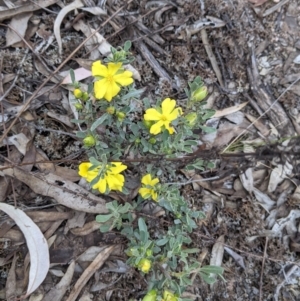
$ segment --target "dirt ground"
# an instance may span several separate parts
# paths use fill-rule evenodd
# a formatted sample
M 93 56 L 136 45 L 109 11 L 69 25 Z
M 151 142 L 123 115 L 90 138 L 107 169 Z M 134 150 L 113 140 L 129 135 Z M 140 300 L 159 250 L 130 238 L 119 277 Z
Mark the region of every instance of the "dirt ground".
M 92 206 L 85 210 L 57 201 L 49 191 L 54 187 L 61 189 L 71 197 L 74 189 L 79 189 L 78 163 L 86 158 L 82 149 L 82 143 L 75 135 L 76 127 L 71 121 L 74 116 L 69 104 L 70 88 L 62 83 L 70 68 L 76 70 L 81 67 L 90 70 L 91 62 L 105 57 L 110 52 L 110 45 L 116 47 L 131 39 L 133 44 L 131 50 L 136 60 L 131 65 L 140 79 L 135 82 L 136 88 L 145 88 L 144 97 L 155 98 L 171 97 L 184 103 L 184 89 L 196 76 L 200 76 L 209 89 L 207 105 L 217 111 L 218 117 L 209 120 L 207 125 L 215 128 L 216 132 L 212 134 L 199 133 L 199 139 L 203 144 L 203 159 L 215 162 L 216 168 L 193 176 L 212 180 L 183 186 L 182 192 L 194 207 L 205 212 L 206 218 L 200 221 L 198 229 L 192 233 L 193 245 L 201 250 L 197 259 L 209 264 L 214 251 L 220 256 L 226 282 L 220 280 L 213 287 L 196 278 L 193 285 L 187 289 L 186 296 L 196 300 L 300 300 L 299 238 L 300 220 L 299 160 L 300 110 L 300 0 L 225 0 L 124 1 L 120 0 L 32 1 L 0 1 L 0 86 L 1 125 L 0 156 L 0 202 L 16 206 L 28 214 L 52 244 L 50 248 L 50 270 L 41 286 L 35 291 L 29 300 L 140 300 L 147 292 L 147 280 L 135 270 L 126 266 L 126 241 L 117 231 L 101 235 Z M 0 300 L 11 300 L 25 292 L 28 282 L 28 251 L 24 237 L 14 221 L 1 212 L 0 229 Z M 73 295 L 76 282 L 92 261 L 84 252 L 89 249 L 96 254 L 104 246 L 114 246 L 114 250 L 104 260 L 104 264 L 79 291 L 79 297 Z M 72 265 L 73 259 L 75 271 L 62 296 L 50 291 Z M 178 179 L 188 181 L 192 175 L 178 172 Z M 82 45 L 95 29 L 99 31 Z M 32 176 L 39 180 L 39 184 L 32 184 Z M 83 77 L 83 82 L 87 83 L 92 79 Z

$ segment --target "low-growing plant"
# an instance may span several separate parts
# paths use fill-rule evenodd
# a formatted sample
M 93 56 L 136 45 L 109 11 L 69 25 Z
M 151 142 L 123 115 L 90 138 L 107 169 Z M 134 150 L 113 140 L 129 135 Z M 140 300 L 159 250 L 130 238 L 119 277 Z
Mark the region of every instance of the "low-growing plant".
M 192 243 L 190 233 L 197 228 L 197 221 L 205 216 L 203 212 L 195 210 L 187 199 L 182 196 L 177 178 L 178 168 L 203 170 L 214 165 L 190 155 L 196 152 L 200 145 L 195 129 L 210 132 L 214 130 L 203 125 L 215 112 L 204 108 L 207 88 L 198 76 L 185 90 L 187 98 L 180 104 L 170 97 L 154 101 L 148 98 L 140 99 L 144 89 L 137 90 L 134 86 L 133 73 L 125 68 L 133 59 L 130 52 L 131 42 L 126 42 L 123 48 L 112 49 L 112 55 L 102 61 L 93 62 L 92 68 L 93 82 L 84 90 L 83 85 L 76 81 L 74 71 L 69 71 L 74 88 L 74 105 L 78 112 L 78 118 L 72 121 L 80 125 L 81 130 L 77 132 L 77 136 L 82 139 L 89 161 L 81 163 L 79 167 L 79 175 L 87 181 L 94 190 L 106 195 L 114 191 L 129 195 L 130 191 L 126 188 L 125 179 L 129 172 L 139 175 L 141 183 L 137 196 L 130 202 L 120 203 L 115 200 L 107 204 L 108 214 L 97 215 L 96 219 L 100 224 L 100 231 L 106 232 L 116 228 L 129 240 L 126 252 L 129 258 L 127 263 L 138 270 L 147 277 L 149 289 L 142 300 L 147 301 L 163 300 L 167 301 L 186 300 L 180 297 L 188 285 L 192 285 L 191 275 L 197 273 L 208 283 L 215 283 L 217 276 L 222 276 L 223 268 L 215 266 L 201 266 L 193 254 L 198 253 L 198 249 L 189 247 Z M 146 204 L 151 207 L 160 206 L 164 211 L 165 221 L 145 214 L 144 208 Z M 192 157 L 194 160 L 185 160 Z

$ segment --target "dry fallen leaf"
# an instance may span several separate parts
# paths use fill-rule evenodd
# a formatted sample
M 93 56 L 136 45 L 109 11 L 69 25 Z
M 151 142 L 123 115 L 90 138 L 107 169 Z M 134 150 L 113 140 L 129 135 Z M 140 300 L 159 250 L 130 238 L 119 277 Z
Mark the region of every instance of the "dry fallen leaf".
M 225 116 L 241 110 L 243 108 L 248 104 L 248 102 L 244 102 L 244 103 L 230 107 L 226 108 L 222 110 L 217 110 L 213 116 L 210 118 L 216 118 Z
M 36 290 L 44 280 L 48 272 L 49 268 L 49 253 L 47 241 L 42 233 L 35 223 L 21 210 L 14 207 L 10 205 L 4 203 L 0 203 L 0 210 L 4 211 L 8 215 L 12 218 L 19 227 L 23 233 L 25 237 L 30 256 L 30 263 L 29 282 L 26 294 L 26 297 Z
M 27 27 L 28 21 L 32 15 L 31 11 L 30 13 L 25 13 L 17 15 L 18 16 L 13 17 L 10 23 L 9 26 L 15 30 L 8 28 L 6 35 L 6 47 L 14 45 L 14 44 L 19 42 L 24 38 Z
M 36 193 L 54 198 L 60 204 L 78 211 L 82 211 L 92 213 L 107 213 L 107 210 L 105 206 L 106 203 L 104 199 L 96 196 L 78 185 L 71 182 L 62 178 L 51 173 L 45 175 L 41 173 L 29 173 L 22 170 L 18 168 L 10 168 L 2 170 L 3 174 L 13 177 L 19 180 L 27 185 Z M 4 166 L 0 165 L 0 169 Z
M 43 301 L 60 301 L 63 297 L 70 285 L 73 278 L 73 276 L 75 269 L 75 261 L 72 261 L 67 270 L 65 274 L 62 278 L 60 282 L 47 293 L 44 298 Z
M 114 245 L 106 248 L 99 253 L 95 259 L 81 275 L 74 286 L 69 296 L 66 301 L 75 301 L 77 298 L 82 289 L 89 280 L 98 269 L 103 265 L 114 249 L 115 249 L 116 245 Z

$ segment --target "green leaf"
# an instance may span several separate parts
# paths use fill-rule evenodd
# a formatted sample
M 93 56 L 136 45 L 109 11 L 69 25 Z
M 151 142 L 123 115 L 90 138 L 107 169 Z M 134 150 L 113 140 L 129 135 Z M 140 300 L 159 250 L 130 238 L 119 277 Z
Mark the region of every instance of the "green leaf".
M 88 86 L 87 93 L 90 94 L 92 93 L 93 89 L 93 83 L 90 83 Z
M 73 85 L 75 82 L 75 74 L 73 69 L 70 69 L 70 75 L 72 83 Z
M 211 118 L 215 113 L 217 111 L 210 109 L 211 110 L 208 109 L 204 111 L 206 113 L 201 117 L 206 120 L 207 119 Z
M 215 274 L 223 274 L 224 270 L 224 268 L 218 266 L 209 265 L 201 267 L 200 271 L 208 274 L 210 273 Z
M 216 129 L 211 127 L 201 126 L 199 126 L 203 131 L 207 133 L 211 133 L 216 132 Z
M 124 214 L 128 212 L 132 207 L 129 203 L 125 203 L 125 205 L 120 208 L 119 209 L 119 213 Z
M 113 215 L 112 214 L 108 214 L 106 215 L 97 215 L 96 217 L 96 221 L 100 223 L 104 223 L 108 221 Z
M 95 157 L 91 157 L 89 159 L 91 164 L 92 162 L 92 165 L 97 166 L 101 166 L 102 164 L 102 163 L 98 161 Z
M 105 233 L 109 231 L 111 226 L 112 225 L 101 225 L 100 227 L 100 231 L 103 233 Z
M 147 89 L 143 88 L 142 89 L 130 91 L 130 92 L 123 96 L 122 95 L 122 100 L 126 100 L 132 98 L 137 98 Z
M 126 52 L 131 48 L 132 42 L 129 40 L 125 42 L 124 45 L 124 51 L 126 51 Z
M 76 137 L 80 138 L 84 138 L 88 135 L 87 134 L 86 132 L 78 131 L 76 133 Z
M 215 283 L 216 282 L 216 278 L 215 276 L 211 277 L 206 274 L 205 274 L 201 272 L 200 273 L 201 277 L 206 283 L 211 284 Z
M 114 202 L 110 202 L 106 204 L 106 208 L 110 211 L 114 212 L 117 211 L 118 207 L 118 205 L 117 201 L 112 201 Z
M 106 113 L 104 114 L 93 123 L 90 129 L 92 131 L 93 131 L 100 125 L 108 118 L 109 114 Z
M 145 222 L 143 218 L 139 218 L 138 222 L 139 230 L 142 232 L 148 232 L 146 223 Z
M 156 241 L 156 245 L 158 246 L 162 246 L 168 243 L 169 239 L 166 237 L 162 239 Z

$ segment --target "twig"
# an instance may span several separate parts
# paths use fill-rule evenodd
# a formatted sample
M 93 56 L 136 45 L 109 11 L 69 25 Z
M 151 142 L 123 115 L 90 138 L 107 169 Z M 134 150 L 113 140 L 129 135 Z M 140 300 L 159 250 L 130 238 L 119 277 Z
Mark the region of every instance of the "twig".
M 207 54 L 209 58 L 213 69 L 216 75 L 219 82 L 220 86 L 224 87 L 224 84 L 220 70 L 217 63 L 216 58 L 208 41 L 208 38 L 207 33 L 205 28 L 204 28 L 199 32 L 201 32 L 201 36 L 203 44 L 205 48 Z
M 266 237 L 265 245 L 264 250 L 263 258 L 262 263 L 260 279 L 259 298 L 259 301 L 262 301 L 263 295 L 262 289 L 263 285 L 263 280 L 264 268 L 266 256 L 267 250 L 268 241 L 268 237 Z
M 268 9 L 263 13 L 263 17 L 265 17 L 271 14 L 279 8 L 283 6 L 284 5 L 290 1 L 288 0 L 282 0 L 282 1 L 278 3 L 269 9 Z

